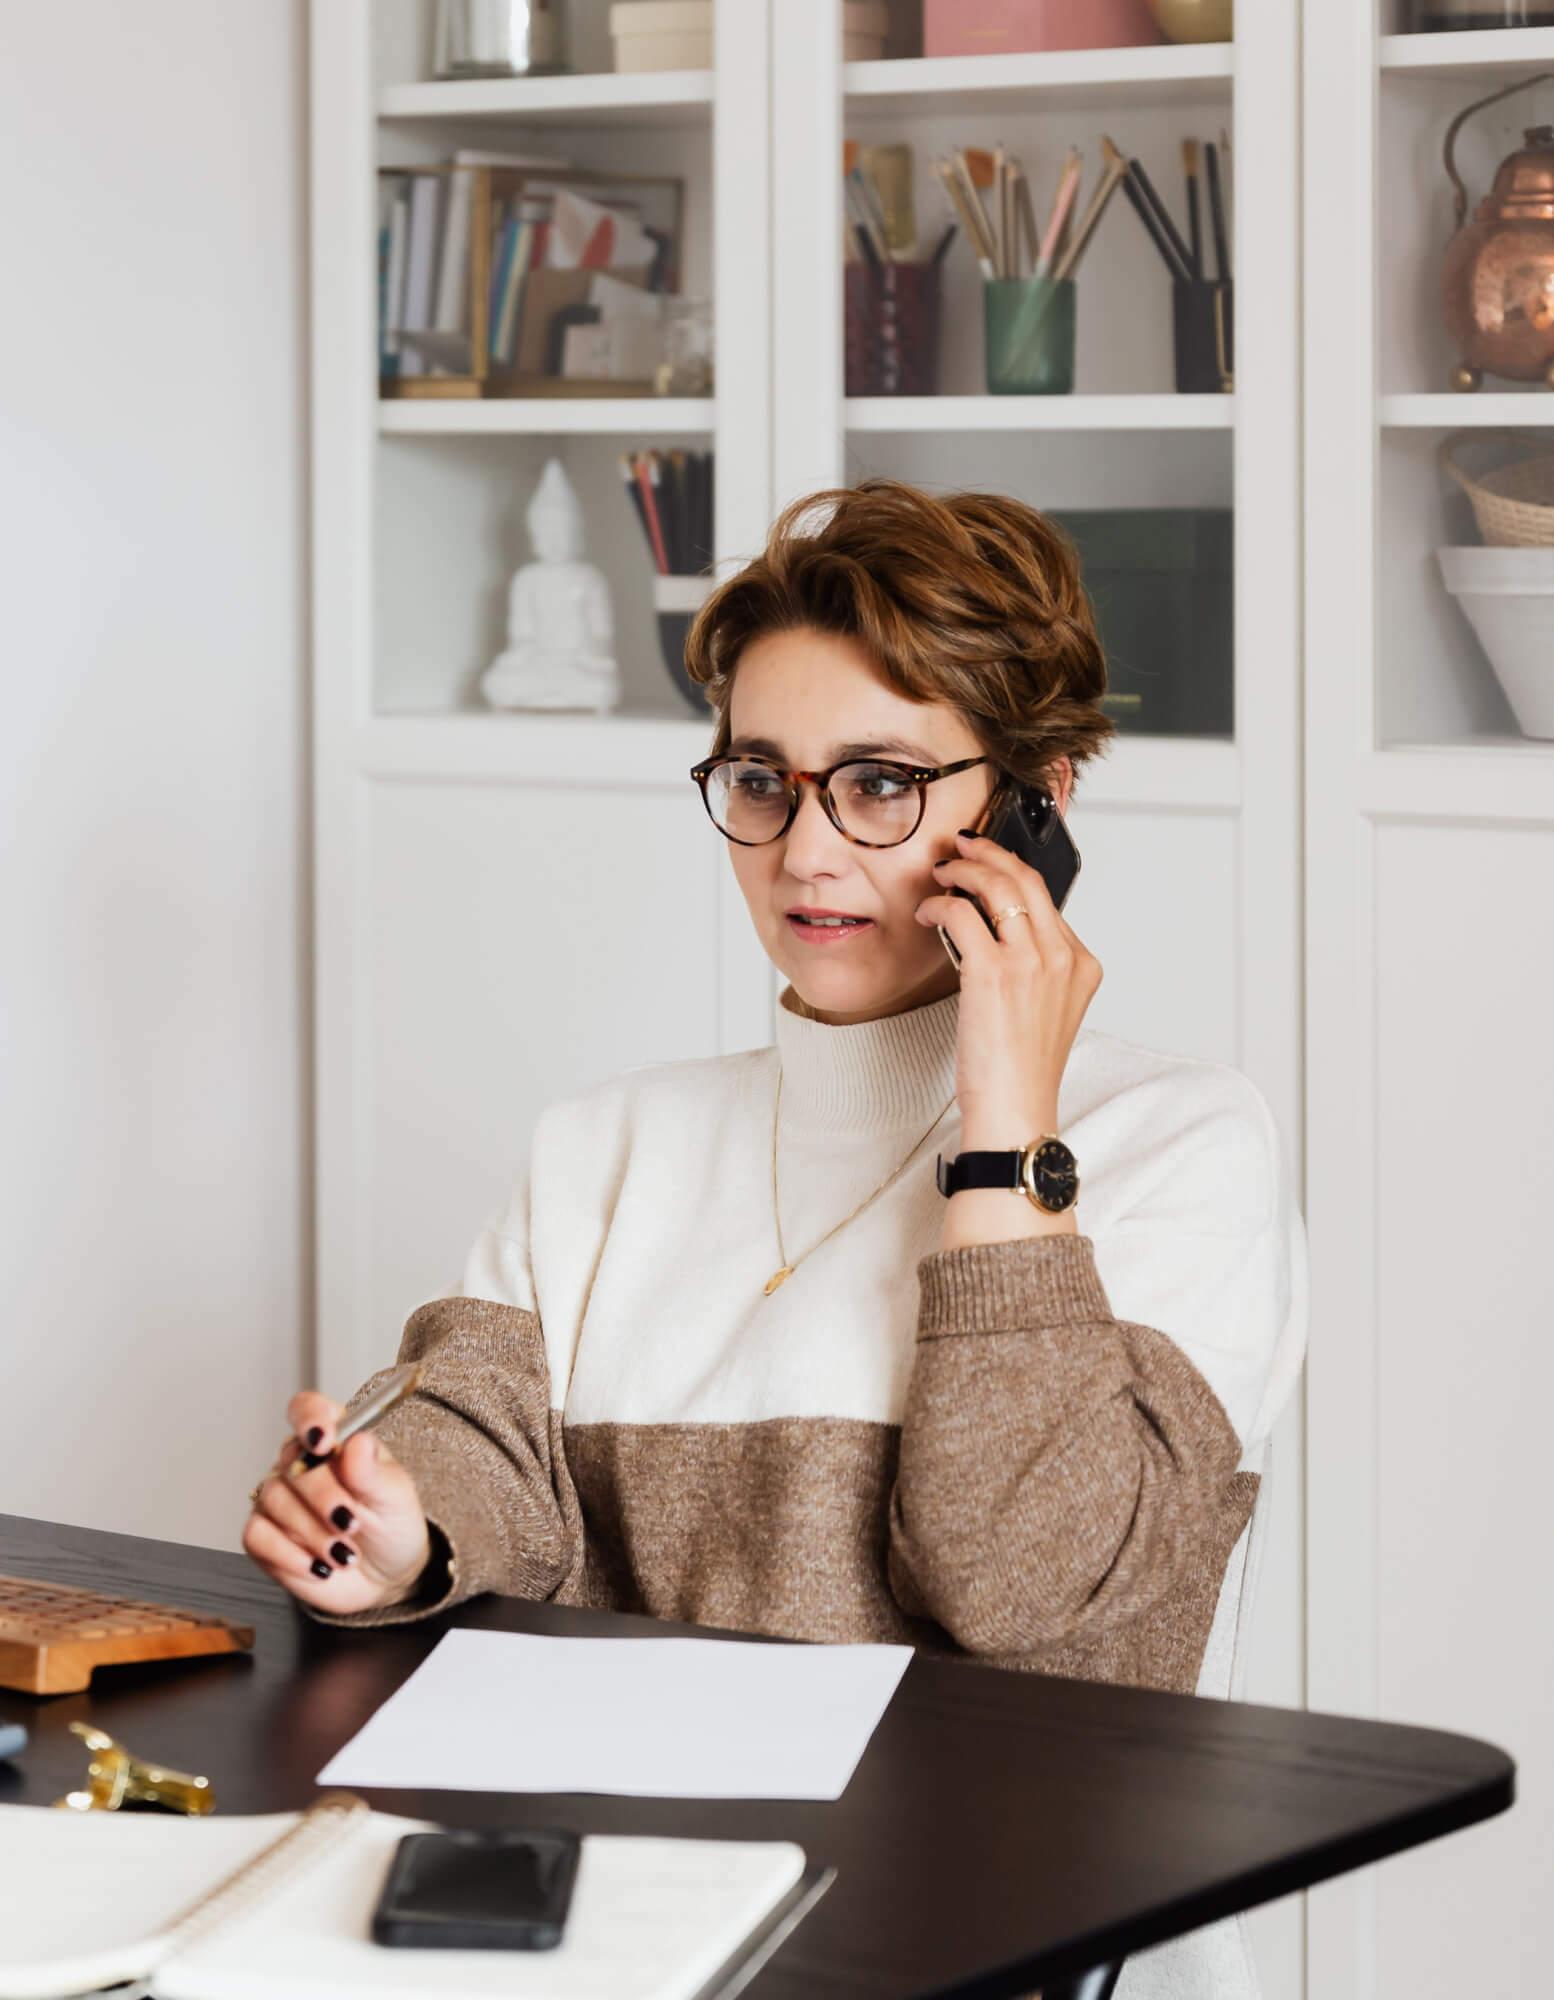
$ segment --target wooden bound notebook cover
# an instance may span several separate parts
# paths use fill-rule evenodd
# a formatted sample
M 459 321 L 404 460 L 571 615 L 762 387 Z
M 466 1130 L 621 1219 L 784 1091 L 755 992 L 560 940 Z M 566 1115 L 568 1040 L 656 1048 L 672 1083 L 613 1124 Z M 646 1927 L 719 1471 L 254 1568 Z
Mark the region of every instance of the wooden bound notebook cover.
M 254 1643 L 254 1629 L 208 1614 L 72 1587 L 0 1575 L 0 1687 L 39 1695 L 85 1690 L 96 1666 L 248 1650 Z

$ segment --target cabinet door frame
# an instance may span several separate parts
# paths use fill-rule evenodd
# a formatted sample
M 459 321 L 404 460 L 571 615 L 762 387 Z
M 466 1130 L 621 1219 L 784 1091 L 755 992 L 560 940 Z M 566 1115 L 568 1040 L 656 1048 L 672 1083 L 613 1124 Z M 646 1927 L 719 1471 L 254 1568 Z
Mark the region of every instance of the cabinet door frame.
M 630 781 L 691 791 L 684 774 L 709 746 L 712 724 L 672 715 L 646 724 L 617 717 L 548 719 L 521 742 L 502 718 L 385 719 L 374 714 L 374 482 L 379 410 L 373 343 L 378 105 L 375 93 L 373 0 L 311 0 L 309 24 L 313 898 L 313 1379 L 343 1394 L 383 1359 L 398 1330 L 374 1324 L 370 1304 L 374 976 L 366 897 L 372 877 L 372 787 L 407 779 L 516 786 L 553 776 L 556 760 L 571 768 L 573 785 Z M 717 0 L 711 134 L 717 383 L 711 443 L 718 455 L 714 535 L 720 573 L 761 547 L 771 515 L 770 128 L 770 0 Z M 776 974 L 757 947 L 732 871 L 724 864 L 704 912 L 715 939 L 719 1049 L 758 1047 L 771 1040 Z M 498 144 L 474 129 L 469 144 Z

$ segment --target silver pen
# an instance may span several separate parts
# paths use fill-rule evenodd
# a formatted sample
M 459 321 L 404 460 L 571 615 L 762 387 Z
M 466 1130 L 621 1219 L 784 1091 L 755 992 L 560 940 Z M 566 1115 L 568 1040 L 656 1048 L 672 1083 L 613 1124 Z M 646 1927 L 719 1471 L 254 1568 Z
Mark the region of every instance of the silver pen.
M 314 1453 L 305 1449 L 286 1467 L 285 1476 L 293 1480 L 328 1460 L 354 1435 L 377 1424 L 415 1390 L 421 1380 L 422 1366 L 418 1362 L 397 1367 L 372 1395 L 342 1421 L 337 1432 L 334 1446 L 330 1452 Z

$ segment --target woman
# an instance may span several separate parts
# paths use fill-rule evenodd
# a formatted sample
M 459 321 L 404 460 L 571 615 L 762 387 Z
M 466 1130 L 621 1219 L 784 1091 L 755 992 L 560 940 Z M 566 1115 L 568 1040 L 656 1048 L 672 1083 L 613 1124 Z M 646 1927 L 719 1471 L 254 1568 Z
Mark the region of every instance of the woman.
M 408 1320 L 398 1358 L 426 1364 L 417 1396 L 295 1483 L 267 1476 L 242 1537 L 251 1557 L 320 1620 L 364 1625 L 418 1619 L 483 1589 L 827 1641 L 893 1640 L 1007 1666 L 1195 1692 L 1229 1562 L 1250 1519 L 1265 1442 L 1298 1376 L 1304 1342 L 1303 1237 L 1273 1120 L 1257 1088 L 1232 1067 L 1153 1052 L 1081 1025 L 1102 972 L 1031 866 L 973 831 L 989 819 L 1002 780 L 1043 782 L 1065 812 L 1079 767 L 1109 739 L 1103 657 L 1071 547 L 1041 515 L 1010 499 L 873 482 L 790 506 L 758 559 L 717 588 L 694 623 L 687 664 L 718 712 L 712 758 L 696 772 L 763 948 L 785 976 L 773 1047 L 641 1067 L 543 1109 L 515 1192 L 471 1250 L 461 1294 L 424 1303 Z M 1025 1148 L 1048 1134 L 1067 1143 L 1083 1181 L 1078 1205 L 990 1186 L 940 1194 L 935 1158 Z M 330 1445 L 342 1406 L 310 1391 L 293 1398 L 279 1464 Z M 814 781 L 842 763 L 831 814 Z M 805 921 L 824 911 L 862 921 L 839 930 Z

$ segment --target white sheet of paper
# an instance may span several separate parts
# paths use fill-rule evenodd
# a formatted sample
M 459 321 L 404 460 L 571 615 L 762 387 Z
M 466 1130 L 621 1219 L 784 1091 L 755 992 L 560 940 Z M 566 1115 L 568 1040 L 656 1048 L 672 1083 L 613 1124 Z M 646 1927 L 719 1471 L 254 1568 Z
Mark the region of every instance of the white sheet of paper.
M 680 1638 L 569 1638 L 460 1629 L 447 1633 L 403 1684 L 317 1774 L 320 1785 L 676 1797 L 835 1799 L 841 1795 L 913 1653 L 902 1645 L 790 1645 Z

